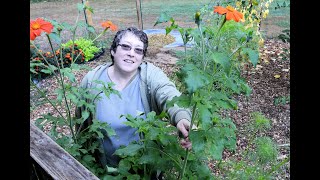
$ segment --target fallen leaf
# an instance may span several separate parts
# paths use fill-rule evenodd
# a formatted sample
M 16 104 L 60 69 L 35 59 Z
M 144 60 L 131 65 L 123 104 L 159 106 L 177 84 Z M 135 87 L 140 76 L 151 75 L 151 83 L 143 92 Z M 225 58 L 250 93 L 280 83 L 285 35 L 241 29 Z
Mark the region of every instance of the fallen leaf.
M 258 65 L 257 64 L 255 69 L 258 70 L 262 68 L 264 66 Z
M 280 74 L 279 76 L 278 74 L 274 76 L 276 79 L 280 78 Z

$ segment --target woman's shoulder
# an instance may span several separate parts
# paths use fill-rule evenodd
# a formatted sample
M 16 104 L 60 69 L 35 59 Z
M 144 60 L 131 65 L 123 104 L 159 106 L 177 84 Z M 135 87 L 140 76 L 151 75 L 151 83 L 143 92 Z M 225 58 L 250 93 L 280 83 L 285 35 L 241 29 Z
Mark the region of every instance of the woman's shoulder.
M 152 63 L 150 62 L 145 61 L 145 63 L 144 61 L 141 65 L 141 68 L 147 70 L 148 72 L 157 71 L 163 71 L 161 69 Z
M 100 76 L 100 75 L 105 69 L 111 65 L 111 62 L 106 62 L 108 63 L 104 63 L 100 65 L 99 65 L 92 69 L 88 72 L 87 73 L 84 78 L 86 78 L 89 82 Z
M 150 62 L 144 62 L 141 64 L 142 76 L 146 76 L 145 77 L 148 82 L 155 82 L 153 83 L 159 82 L 163 80 L 167 80 L 167 77 L 163 70 L 152 63 Z
M 96 72 L 100 70 L 104 69 L 110 66 L 111 64 L 111 62 L 108 62 L 101 64 L 97 66 L 93 69 L 88 72 Z

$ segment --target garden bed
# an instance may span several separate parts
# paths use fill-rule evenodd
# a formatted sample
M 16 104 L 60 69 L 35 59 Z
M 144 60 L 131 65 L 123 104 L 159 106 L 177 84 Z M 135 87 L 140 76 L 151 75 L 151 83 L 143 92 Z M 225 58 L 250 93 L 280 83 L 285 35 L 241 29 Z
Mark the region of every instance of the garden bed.
M 256 68 L 249 67 L 242 72 L 242 76 L 246 78 L 253 91 L 250 97 L 240 96 L 235 98 L 238 100 L 238 109 L 230 112 L 229 115 L 237 126 L 238 131 L 237 136 L 237 150 L 234 154 L 225 150 L 223 157 L 225 160 L 233 156 L 238 156 L 238 152 L 246 147 L 248 140 L 246 132 L 246 123 L 250 121 L 250 113 L 257 111 L 262 112 L 266 117 L 270 119 L 272 123 L 272 128 L 266 133 L 280 145 L 280 155 L 278 158 L 282 159 L 290 156 L 290 106 L 288 101 L 282 102 L 278 100 L 290 96 L 290 58 L 288 52 L 285 51 L 290 49 L 290 44 L 274 39 L 270 39 L 265 42 L 265 46 L 260 50 L 261 56 L 260 62 Z M 155 64 L 162 69 L 170 76 L 177 70 L 174 64 L 167 63 L 172 57 L 173 61 L 177 59 L 171 49 L 151 47 L 150 51 L 159 52 L 155 54 L 150 54 L 144 59 Z M 50 112 L 55 112 L 53 108 L 48 104 L 44 104 L 35 108 L 31 113 L 30 117 L 32 122 L 43 114 Z M 41 81 L 39 85 L 52 95 L 53 90 L 57 88 L 57 82 L 52 78 L 48 78 Z M 110 60 L 110 53 L 105 53 L 93 61 L 88 62 L 87 65 L 93 68 Z M 277 176 L 280 179 L 290 179 L 290 165 L 288 162 Z M 87 71 L 78 71 L 76 75 L 77 82 L 80 82 Z M 36 99 L 37 95 L 32 93 L 31 98 L 31 104 L 39 103 L 39 99 Z M 61 127 L 58 131 L 64 134 L 68 134 L 70 133 L 67 127 Z M 213 172 L 220 173 L 215 169 L 216 162 L 209 163 L 209 165 Z M 166 55 L 167 61 L 161 61 L 155 57 L 159 56 Z M 45 132 L 49 132 L 51 126 L 44 127 Z M 280 75 L 280 77 L 276 79 L 276 75 Z
M 237 126 L 237 150 L 233 153 L 226 151 L 223 154 L 223 161 L 233 157 L 240 157 L 239 151 L 244 149 L 248 142 L 248 137 L 246 125 L 250 120 L 250 113 L 257 111 L 262 112 L 267 118 L 271 120 L 272 128 L 265 133 L 269 136 L 279 145 L 280 155 L 277 159 L 283 159 L 290 156 L 290 97 L 290 68 L 290 43 L 285 43 L 276 39 L 267 39 L 263 48 L 260 49 L 260 60 L 256 68 L 250 66 L 243 70 L 242 75 L 247 80 L 249 85 L 252 89 L 252 94 L 248 97 L 241 96 L 235 97 L 238 101 L 238 109 L 228 112 L 229 115 Z M 168 48 L 150 46 L 145 60 L 153 63 L 161 68 L 170 76 L 177 70 L 175 63 L 178 60 L 173 51 L 182 49 L 178 47 Z M 42 104 L 41 100 L 35 92 L 31 91 L 31 97 L 30 101 L 33 109 L 30 116 L 32 122 L 43 114 L 50 112 L 55 112 L 49 104 Z M 60 8 L 43 8 L 47 6 L 58 6 L 59 3 L 43 3 L 33 6 L 33 8 L 38 8 L 47 12 L 33 10 L 30 16 L 38 17 L 37 13 L 43 14 L 49 18 L 55 19 L 54 16 L 60 13 L 54 12 Z M 53 92 L 57 87 L 57 82 L 52 78 L 47 78 L 38 83 L 39 87 L 44 88 L 50 95 L 52 99 L 56 98 Z M 99 56 L 94 61 L 90 61 L 86 64 L 91 67 L 95 67 L 100 64 L 110 61 L 110 55 L 108 52 Z M 276 175 L 276 179 L 290 179 L 290 163 L 286 163 Z M 135 24 L 134 20 L 118 17 L 120 14 L 114 15 L 111 14 L 112 19 L 119 22 L 124 26 Z M 98 1 L 92 4 L 97 13 L 93 22 L 98 22 L 102 16 L 104 17 L 98 9 L 102 2 Z M 156 17 L 151 15 L 144 22 L 146 28 L 152 28 Z M 217 162 L 213 161 L 208 164 L 213 173 L 220 174 L 216 167 Z M 78 83 L 87 71 L 80 71 L 75 74 Z M 64 134 L 69 134 L 68 127 L 62 127 L 56 130 Z M 64 16 L 62 21 L 67 22 L 75 18 L 71 16 Z M 270 28 L 263 23 L 263 30 L 267 29 L 269 34 L 274 28 Z M 179 23 L 186 26 L 194 23 L 192 22 L 183 24 L 183 21 L 178 19 Z M 69 2 L 64 2 L 63 5 L 73 6 L 71 1 Z M 44 130 L 48 132 L 51 126 L 47 126 Z

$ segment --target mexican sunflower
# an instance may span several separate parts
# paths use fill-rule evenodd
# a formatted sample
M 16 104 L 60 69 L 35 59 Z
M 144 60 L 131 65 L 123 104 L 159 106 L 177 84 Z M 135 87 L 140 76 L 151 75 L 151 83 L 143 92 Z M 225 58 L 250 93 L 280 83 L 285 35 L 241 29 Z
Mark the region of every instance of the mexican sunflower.
M 115 25 L 110 21 L 106 21 L 102 23 L 101 22 L 101 26 L 105 28 L 106 29 L 110 28 L 112 31 L 116 31 L 117 30 L 117 26 Z
M 234 7 L 228 6 L 225 8 L 221 6 L 215 6 L 214 8 L 214 12 L 216 12 L 221 15 L 226 14 L 226 18 L 227 22 L 229 20 L 233 20 L 237 22 L 242 21 L 244 21 L 243 16 L 244 15 L 233 8 Z
M 38 36 L 40 36 L 42 32 L 51 33 L 52 29 L 53 29 L 53 25 L 49 22 L 42 19 L 43 18 L 38 18 L 35 20 L 31 20 L 30 23 L 30 39 L 33 40 Z

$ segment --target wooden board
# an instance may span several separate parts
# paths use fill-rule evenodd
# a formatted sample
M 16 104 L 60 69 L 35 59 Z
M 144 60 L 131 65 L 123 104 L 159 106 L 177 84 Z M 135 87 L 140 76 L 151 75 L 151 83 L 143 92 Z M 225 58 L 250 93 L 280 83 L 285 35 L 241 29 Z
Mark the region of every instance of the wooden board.
M 62 180 L 99 180 L 99 178 L 97 177 L 67 152 L 47 135 L 32 123 L 30 123 L 30 155 L 48 174 L 52 176 L 53 179 Z

